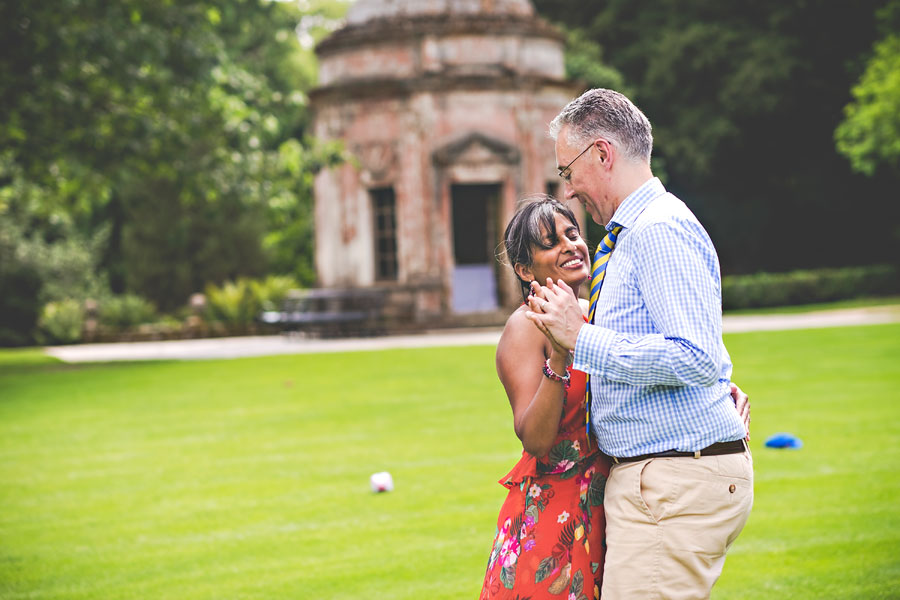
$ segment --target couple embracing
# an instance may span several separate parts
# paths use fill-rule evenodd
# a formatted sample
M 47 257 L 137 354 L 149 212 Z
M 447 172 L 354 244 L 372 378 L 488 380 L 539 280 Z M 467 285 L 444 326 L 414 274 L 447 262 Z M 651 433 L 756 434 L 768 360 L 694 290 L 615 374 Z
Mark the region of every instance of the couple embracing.
M 548 196 L 524 205 L 509 223 L 504 237 L 507 256 L 522 286 L 524 304 L 509 317 L 497 350 L 497 369 L 513 411 L 515 432 L 525 448 L 521 460 L 500 482 L 509 489 L 499 519 L 480 598 L 665 599 L 707 598 L 722 569 L 727 549 L 743 529 L 753 502 L 752 460 L 746 442 L 749 409 L 748 398 L 730 381 L 732 363 L 722 340 L 721 289 L 718 259 L 709 236 L 686 205 L 667 191 L 650 170 L 652 139 L 650 122 L 630 100 L 615 91 L 592 89 L 567 105 L 549 126 L 567 199 L 578 198 L 594 221 L 606 228 L 606 236 L 591 254 L 571 210 Z M 584 287 L 590 300 L 578 300 Z

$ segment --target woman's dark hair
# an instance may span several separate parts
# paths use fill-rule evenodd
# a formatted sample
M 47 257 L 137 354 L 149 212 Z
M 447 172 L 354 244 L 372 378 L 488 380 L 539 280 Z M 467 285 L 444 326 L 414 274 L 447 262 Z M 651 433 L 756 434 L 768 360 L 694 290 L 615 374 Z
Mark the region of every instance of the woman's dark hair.
M 526 198 L 525 203 L 521 206 L 507 225 L 504 236 L 504 242 L 507 259 L 514 272 L 517 264 L 528 266 L 532 264 L 534 247 L 551 247 L 557 244 L 555 215 L 559 214 L 568 220 L 580 231 L 576 217 L 569 208 L 552 197 L 545 195 L 537 195 Z M 528 300 L 530 281 L 524 281 L 515 273 L 522 289 L 523 299 Z

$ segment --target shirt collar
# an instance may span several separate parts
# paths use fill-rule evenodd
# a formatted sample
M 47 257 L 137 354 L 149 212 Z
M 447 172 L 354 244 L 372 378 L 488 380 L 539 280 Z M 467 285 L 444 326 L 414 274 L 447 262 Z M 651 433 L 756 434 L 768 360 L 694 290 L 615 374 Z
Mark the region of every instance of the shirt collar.
M 616 210 L 610 222 L 605 228 L 609 231 L 618 224 L 626 229 L 631 227 L 637 218 L 650 203 L 656 198 L 666 193 L 665 189 L 659 178 L 654 177 L 648 180 L 637 189 L 626 197 Z

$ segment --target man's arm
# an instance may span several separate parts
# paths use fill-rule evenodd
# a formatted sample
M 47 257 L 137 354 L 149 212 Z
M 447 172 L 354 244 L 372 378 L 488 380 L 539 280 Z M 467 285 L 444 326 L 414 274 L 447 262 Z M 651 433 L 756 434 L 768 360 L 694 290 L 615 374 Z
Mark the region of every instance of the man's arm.
M 635 234 L 634 247 L 635 280 L 653 327 L 659 333 L 636 335 L 622 334 L 598 325 L 585 325 L 575 328 L 572 320 L 574 295 L 564 284 L 542 289 L 531 304 L 530 318 L 564 347 L 575 349 L 575 368 L 606 379 L 634 385 L 708 386 L 718 382 L 721 359 L 721 302 L 718 287 L 718 269 L 714 249 L 698 224 L 690 222 L 672 223 L 657 223 Z

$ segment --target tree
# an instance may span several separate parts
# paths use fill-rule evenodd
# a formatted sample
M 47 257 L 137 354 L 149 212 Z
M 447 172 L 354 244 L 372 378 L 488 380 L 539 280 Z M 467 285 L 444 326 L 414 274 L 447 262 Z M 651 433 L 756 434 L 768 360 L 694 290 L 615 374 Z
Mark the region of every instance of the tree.
M 855 171 L 872 176 L 880 165 L 900 176 L 900 33 L 900 2 L 895 0 L 879 12 L 879 20 L 884 37 L 875 43 L 872 54 L 859 81 L 852 89 L 853 101 L 844 108 L 845 118 L 834 132 L 838 151 L 849 159 Z
M 886 0 L 862 0 L 853 4 L 823 0 L 765 0 L 742 4 L 689 0 L 662 0 L 649 5 L 621 0 L 586 3 L 570 0 L 534 0 L 538 12 L 570 29 L 577 29 L 602 46 L 604 60 L 621 73 L 634 101 L 650 118 L 655 135 L 654 167 L 663 164 L 668 186 L 695 210 L 716 243 L 725 273 L 871 263 L 900 252 L 889 230 L 892 216 L 897 214 L 883 181 L 855 175 L 835 150 L 832 135 L 848 98 L 848 90 L 861 71 L 860 58 L 876 39 L 875 14 Z M 870 214 L 884 214 L 885 218 L 867 225 L 867 234 L 833 252 L 831 240 L 849 216 L 850 200 L 860 200 L 856 205 Z
M 261 0 L 189 1 L 124 0 L 112 3 L 95 0 L 64 0 L 57 2 L 5 3 L 0 8 L 0 35 L 4 49 L 0 59 L 0 101 L 5 108 L 0 123 L 0 218 L 16 222 L 25 240 L 40 237 L 47 245 L 70 239 L 92 240 L 100 229 L 107 232 L 105 247 L 98 249 L 100 266 L 116 291 L 132 290 L 154 299 L 163 309 L 177 306 L 207 282 L 289 268 L 285 248 L 302 249 L 311 227 L 295 226 L 292 234 L 272 231 L 282 226 L 286 211 L 301 220 L 311 203 L 309 171 L 338 158 L 332 148 L 319 153 L 314 142 L 304 137 L 308 120 L 305 91 L 315 82 L 315 60 L 310 50 L 301 48 L 294 31 L 303 15 L 323 15 L 320 31 L 346 5 L 335 0 L 304 3 L 303 12 L 294 4 Z M 311 253 L 294 257 L 289 267 L 310 282 Z

